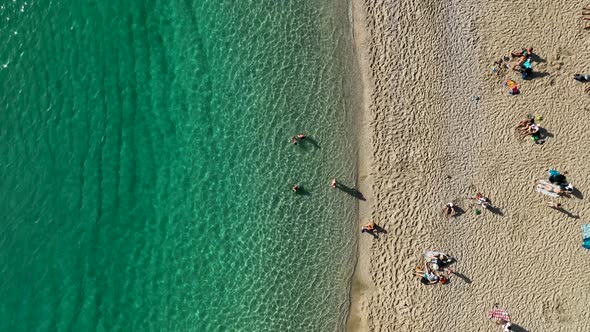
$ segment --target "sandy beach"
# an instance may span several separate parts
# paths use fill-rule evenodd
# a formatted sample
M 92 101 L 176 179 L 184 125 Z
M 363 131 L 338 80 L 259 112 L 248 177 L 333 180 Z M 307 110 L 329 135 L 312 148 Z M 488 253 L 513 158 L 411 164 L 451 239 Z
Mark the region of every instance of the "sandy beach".
M 485 316 L 495 302 L 510 312 L 515 331 L 590 331 L 590 252 L 581 247 L 581 224 L 590 223 L 590 147 L 585 140 L 590 110 L 590 95 L 584 92 L 586 85 L 571 78 L 577 73 L 590 74 L 590 30 L 583 30 L 582 8 L 589 3 L 562 0 L 546 1 L 479 2 L 471 0 L 438 2 L 418 0 L 407 1 L 353 0 L 354 35 L 362 73 L 365 108 L 362 112 L 359 187 L 368 200 L 360 205 L 360 225 L 372 220 L 387 230 L 376 238 L 362 233 L 359 243 L 359 257 L 352 286 L 352 302 L 347 329 L 351 331 L 502 331 Z M 502 56 L 529 46 L 534 47 L 533 67 L 535 74 L 523 81 L 518 73 L 508 69 L 508 76 L 520 84 L 521 95 L 512 96 L 501 86 L 505 76 L 492 73 L 492 64 Z M 450 254 L 458 261 L 452 266 L 457 273 L 448 284 L 423 285 L 412 273 L 427 249 L 437 249 Z M 535 180 L 546 179 L 550 167 L 565 173 L 578 191 L 574 197 L 553 199 L 535 191 Z M 544 145 L 516 135 L 514 126 L 529 114 L 543 117 L 539 125 L 549 133 Z M 496 209 L 473 213 L 477 206 L 467 197 L 478 192 L 488 196 Z M 453 202 L 465 212 L 456 218 L 446 218 L 441 211 L 447 202 Z M 563 204 L 563 211 L 552 210 L 544 205 L 551 200 Z

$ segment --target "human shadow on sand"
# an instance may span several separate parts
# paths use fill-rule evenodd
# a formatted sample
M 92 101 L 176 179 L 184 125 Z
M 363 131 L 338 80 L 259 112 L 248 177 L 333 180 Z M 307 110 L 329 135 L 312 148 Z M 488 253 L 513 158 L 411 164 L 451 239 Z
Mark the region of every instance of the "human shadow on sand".
M 347 186 L 340 183 L 336 183 L 336 188 L 337 188 L 350 195 L 356 198 L 357 199 L 364 201 L 366 201 L 366 199 L 362 193 L 358 190 L 356 188 L 352 188 Z
M 452 217 L 454 217 L 456 218 L 464 214 L 465 214 L 465 210 L 464 210 L 460 207 L 456 205 L 454 205 L 455 213 Z
M 552 138 L 555 136 L 545 128 L 543 127 L 539 127 L 539 133 L 542 139 Z
M 495 206 L 491 206 L 491 205 L 487 207 L 487 210 L 496 215 L 500 216 L 504 216 L 504 215 L 503 211 L 499 208 Z
M 581 217 L 578 215 L 576 215 L 571 212 L 566 210 L 562 207 L 558 208 L 556 210 L 567 215 L 569 217 L 574 219 L 578 219 Z
M 517 324 L 512 323 L 511 327 L 511 331 L 516 332 L 528 332 L 530 331 Z
M 472 283 L 472 280 L 468 277 L 461 273 L 455 271 L 453 274 L 464 281 L 465 283 L 470 284 Z
M 530 73 L 526 79 L 529 80 L 531 80 L 545 77 L 551 75 L 547 72 L 542 72 L 534 71 Z
M 583 199 L 584 197 L 582 193 L 576 188 L 574 188 L 574 191 L 570 194 L 573 196 L 579 199 Z

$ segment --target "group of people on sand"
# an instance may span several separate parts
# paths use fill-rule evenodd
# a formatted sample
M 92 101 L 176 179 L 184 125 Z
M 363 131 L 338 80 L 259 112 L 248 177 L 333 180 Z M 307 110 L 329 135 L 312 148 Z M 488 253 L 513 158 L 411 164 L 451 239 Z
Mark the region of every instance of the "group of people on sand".
M 520 85 L 515 81 L 509 78 L 506 71 L 508 70 L 512 70 L 520 73 L 522 79 L 528 79 L 533 69 L 532 63 L 533 49 L 531 46 L 517 51 L 511 52 L 507 55 L 503 56 L 498 60 L 494 62 L 494 66 L 491 70 L 498 75 L 506 74 L 506 77 L 503 83 L 504 87 L 507 88 L 509 95 L 516 95 L 520 94 Z
M 512 69 L 517 72 L 521 73 L 521 78 L 526 80 L 532 72 L 532 60 L 531 58 L 533 54 L 533 47 L 527 47 L 519 51 L 511 52 L 510 55 L 513 59 L 517 59 L 516 63 L 512 64 Z
M 568 182 L 564 174 L 554 169 L 549 169 L 549 176 L 548 180 L 538 180 L 536 184 L 536 190 L 541 193 L 554 198 L 570 195 L 574 193 L 574 188 L 572 184 Z
M 468 196 L 468 198 L 474 200 L 476 205 L 480 206 L 484 209 L 490 208 L 491 204 L 490 200 L 481 193 L 477 193 L 476 195 L 472 196 Z M 452 202 L 448 202 L 443 209 L 443 214 L 447 217 L 454 217 L 458 215 L 461 211 L 459 207 Z M 482 211 L 476 210 L 476 214 L 478 214 Z
M 514 71 L 520 73 L 522 79 L 528 79 L 532 73 L 533 69 L 532 63 L 533 49 L 532 47 L 522 48 L 520 51 L 509 52 L 510 54 L 502 57 L 493 64 L 498 65 L 493 70 L 499 74 L 505 72 L 501 69 L 505 67 Z M 508 89 L 508 94 L 512 95 L 516 95 L 520 94 L 520 84 L 506 76 L 503 86 Z
M 535 116 L 528 116 L 527 118 L 519 122 L 515 127 L 516 131 L 523 137 L 527 136 L 531 137 L 531 140 L 537 144 L 544 144 L 544 139 L 541 133 L 541 127 L 535 123 Z M 537 119 L 541 120 L 543 118 L 538 115 Z
M 454 273 L 448 266 L 453 263 L 453 258 L 447 254 L 437 251 L 426 251 L 424 254 L 424 263 L 415 267 L 415 275 L 420 278 L 420 280 L 423 284 L 428 285 L 439 283 L 445 284 L 449 281 L 450 275 Z

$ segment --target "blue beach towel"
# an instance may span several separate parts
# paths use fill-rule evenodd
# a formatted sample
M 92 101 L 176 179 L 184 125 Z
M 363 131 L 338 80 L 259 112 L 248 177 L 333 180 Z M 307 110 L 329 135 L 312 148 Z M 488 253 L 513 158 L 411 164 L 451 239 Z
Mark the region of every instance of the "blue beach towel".
M 558 171 L 554 169 L 550 169 L 549 172 L 549 176 L 556 176 L 560 175 L 560 171 L 559 173 Z
M 582 231 L 582 236 L 583 242 L 582 246 L 585 248 L 590 250 L 590 224 L 583 224 L 581 225 Z

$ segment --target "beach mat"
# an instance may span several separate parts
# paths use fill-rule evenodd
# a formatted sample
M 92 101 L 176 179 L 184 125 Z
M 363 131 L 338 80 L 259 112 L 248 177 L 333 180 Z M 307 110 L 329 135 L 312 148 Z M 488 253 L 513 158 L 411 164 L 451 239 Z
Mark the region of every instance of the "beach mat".
M 559 197 L 559 194 L 554 191 L 554 190 L 559 188 L 559 186 L 554 185 L 544 180 L 538 180 L 537 182 L 536 189 L 538 192 L 549 196 L 555 198 Z
M 590 250 L 590 224 L 583 224 L 581 225 L 582 231 L 582 238 L 583 242 L 582 246 L 585 248 Z

